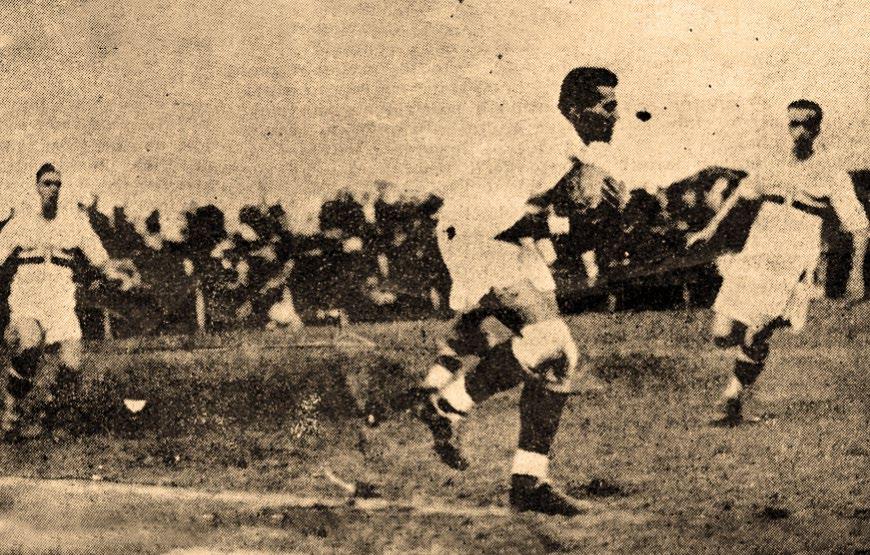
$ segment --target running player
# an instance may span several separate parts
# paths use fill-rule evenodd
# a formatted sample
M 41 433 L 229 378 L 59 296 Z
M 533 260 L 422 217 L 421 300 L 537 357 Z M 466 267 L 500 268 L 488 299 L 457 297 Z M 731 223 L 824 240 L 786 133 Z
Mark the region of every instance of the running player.
M 132 281 L 131 273 L 122 270 L 124 263 L 110 259 L 100 240 L 89 224 L 84 213 L 77 209 L 60 203 L 61 175 L 52 164 L 43 164 L 36 173 L 36 188 L 40 201 L 38 206 L 28 205 L 18 210 L 0 234 L 0 262 L 16 264 L 9 299 L 10 321 L 5 331 L 6 368 L 3 372 L 3 410 L 0 427 L 7 437 L 21 435 L 27 437 L 40 436 L 47 419 L 56 407 L 54 387 L 58 376 L 66 370 L 74 380 L 71 400 L 75 399 L 81 363 L 81 329 L 75 310 L 76 304 L 73 268 L 76 252 L 82 253 L 92 265 L 100 269 L 108 278 L 121 280 L 127 287 Z M 21 405 L 29 411 L 26 426 L 19 426 Z
M 817 139 L 821 131 L 822 109 L 816 102 L 801 99 L 788 105 L 789 129 L 794 142 L 788 160 L 770 170 L 762 170 L 748 176 L 705 228 L 689 239 L 689 245 L 711 238 L 739 198 L 762 198 L 762 207 L 752 226 L 746 243 L 740 254 L 722 258 L 720 269 L 724 280 L 714 305 L 715 316 L 713 328 L 714 342 L 720 348 L 740 347 L 740 352 L 734 362 L 733 373 L 722 397 L 720 425 L 737 425 L 746 420 L 742 410 L 752 386 L 763 370 L 768 356 L 770 339 L 776 328 L 791 327 L 796 333 L 804 327 L 813 287 L 813 274 L 821 253 L 821 230 L 824 217 L 836 217 L 843 228 L 854 237 L 854 257 L 848 288 L 849 297 L 855 301 L 864 295 L 861 273 L 867 245 L 867 219 L 846 169 L 831 159 Z

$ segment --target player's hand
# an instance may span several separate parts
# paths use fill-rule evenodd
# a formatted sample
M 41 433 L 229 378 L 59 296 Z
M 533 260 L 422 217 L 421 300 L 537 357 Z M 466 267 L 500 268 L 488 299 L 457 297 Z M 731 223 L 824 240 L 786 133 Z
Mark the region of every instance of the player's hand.
M 104 274 L 107 279 L 120 282 L 119 287 L 122 291 L 128 291 L 142 284 L 141 276 L 131 259 L 111 259 L 106 265 L 104 269 Z
M 527 266 L 535 263 L 539 263 L 541 256 L 534 242 L 525 242 L 520 245 L 519 254 L 518 253 L 519 263 L 522 266 Z

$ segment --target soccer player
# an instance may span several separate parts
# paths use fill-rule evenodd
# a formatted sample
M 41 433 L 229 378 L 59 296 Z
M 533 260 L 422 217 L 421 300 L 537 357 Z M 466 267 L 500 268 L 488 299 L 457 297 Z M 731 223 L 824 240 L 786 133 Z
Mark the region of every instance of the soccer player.
M 745 179 L 704 229 L 689 238 L 689 245 L 711 238 L 739 198 L 761 198 L 763 202 L 742 252 L 719 261 L 723 282 L 714 305 L 715 316 L 713 327 L 714 343 L 721 348 L 740 347 L 740 352 L 734 361 L 733 374 L 723 394 L 719 424 L 732 426 L 751 419 L 743 416 L 743 408 L 751 388 L 763 370 L 769 351 L 769 341 L 776 328 L 791 327 L 796 333 L 804 327 L 813 287 L 813 272 L 820 259 L 822 218 L 836 216 L 842 227 L 854 237 L 854 258 L 847 291 L 851 300 L 861 299 L 864 294 L 861 272 L 866 251 L 868 222 L 846 169 L 830 159 L 819 138 L 823 115 L 822 108 L 815 102 L 803 99 L 792 102 L 788 107 L 789 128 L 793 143 L 788 159 L 772 169 L 758 171 Z
M 624 188 L 595 166 L 578 161 L 554 188 L 529 199 L 497 189 L 500 183 L 465 190 L 446 200 L 439 214 L 438 234 L 439 246 L 451 276 L 450 307 L 458 313 L 450 336 L 442 343 L 438 357 L 426 375 L 423 386 L 431 394 L 420 413 L 434 436 L 434 449 L 444 463 L 461 471 L 469 465 L 458 447 L 457 425 L 479 404 L 499 392 L 523 384 L 519 405 L 520 427 L 518 446 L 513 459 L 509 501 L 516 510 L 571 516 L 580 513 L 576 501 L 552 486 L 548 479 L 549 456 L 580 354 L 568 327 L 559 313 L 555 295 L 555 284 L 548 265 L 556 259 L 549 232 L 565 232 L 572 225 L 592 225 L 627 199 Z M 616 121 L 615 74 L 604 68 L 575 68 L 564 78 L 558 107 L 577 132 L 584 146 L 609 142 Z M 509 340 L 493 345 L 480 326 L 486 317 L 495 317 L 514 333 Z M 598 275 L 593 253 L 586 245 L 583 260 L 591 281 Z M 463 357 L 472 355 L 480 358 L 474 368 L 463 368 Z
M 74 254 L 79 251 L 108 277 L 130 285 L 133 277 L 122 269 L 124 264 L 110 259 L 100 240 L 89 224 L 85 214 L 76 207 L 60 203 L 61 174 L 53 165 L 46 163 L 36 172 L 36 189 L 40 202 L 17 210 L 0 235 L 0 263 L 12 263 L 16 266 L 9 297 L 10 320 L 4 335 L 7 367 L 2 371 L 3 389 L 3 412 L 0 418 L 0 428 L 6 437 L 35 437 L 42 433 L 47 417 L 56 407 L 53 389 L 58 376 L 65 370 L 74 378 L 73 390 L 80 380 L 78 376 L 81 363 L 81 329 L 75 310 L 75 285 L 73 279 Z M 29 410 L 26 426 L 19 426 L 21 403 Z

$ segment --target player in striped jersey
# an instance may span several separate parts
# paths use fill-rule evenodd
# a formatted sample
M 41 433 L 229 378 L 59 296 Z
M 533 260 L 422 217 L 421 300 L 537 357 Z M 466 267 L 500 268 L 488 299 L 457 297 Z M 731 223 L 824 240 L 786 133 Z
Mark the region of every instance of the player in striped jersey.
M 737 425 L 746 420 L 742 410 L 750 390 L 763 370 L 770 348 L 769 342 L 776 328 L 790 327 L 796 332 L 803 328 L 813 287 L 813 272 L 819 262 L 823 219 L 833 219 L 854 237 L 854 258 L 847 292 L 853 301 L 864 297 L 862 270 L 866 251 L 868 221 L 847 171 L 818 142 L 823 114 L 821 107 L 813 101 L 799 100 L 788 105 L 789 129 L 794 143 L 787 159 L 771 168 L 761 168 L 750 174 L 720 209 L 708 226 L 689 239 L 689 245 L 711 238 L 739 198 L 759 198 L 764 201 L 744 247 L 737 255 L 724 257 L 720 264 L 723 282 L 714 305 L 715 316 L 713 330 L 715 344 L 722 348 L 739 347 L 740 351 L 734 362 L 733 374 L 723 394 L 721 418 L 715 422 L 722 425 Z
M 73 275 L 76 253 L 82 253 L 89 263 L 103 271 L 108 278 L 121 280 L 126 287 L 132 283 L 131 273 L 122 269 L 123 264 L 110 258 L 86 217 L 78 208 L 60 203 L 61 175 L 52 164 L 44 164 L 36 173 L 36 189 L 41 203 L 36 206 L 30 204 L 19 209 L 0 233 L 0 263 L 10 263 L 16 265 L 9 298 L 10 320 L 4 335 L 6 367 L 3 373 L 3 412 L 0 426 L 6 436 L 14 436 L 21 432 L 27 437 L 41 434 L 46 414 L 52 412 L 56 404 L 53 391 L 58 375 L 65 369 L 77 381 L 81 362 L 81 329 L 76 313 L 76 290 Z M 25 426 L 19 426 L 20 405 L 31 410 Z M 45 361 L 44 353 L 54 355 Z

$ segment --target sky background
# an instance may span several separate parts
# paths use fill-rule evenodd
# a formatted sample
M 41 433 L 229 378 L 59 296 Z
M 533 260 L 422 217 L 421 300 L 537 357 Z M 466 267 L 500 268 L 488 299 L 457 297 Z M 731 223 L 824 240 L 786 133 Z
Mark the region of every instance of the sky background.
M 499 183 L 520 194 L 553 183 L 565 170 L 577 140 L 555 107 L 561 78 L 575 65 L 606 65 L 619 73 L 620 121 L 614 148 L 631 185 L 655 185 L 713 163 L 747 168 L 784 145 L 784 105 L 798 97 L 817 98 L 826 109 L 825 135 L 854 167 L 869 165 L 870 87 L 865 60 L 870 59 L 870 4 L 864 0 L 818 1 L 815 8 L 788 0 L 681 0 L 462 0 L 376 0 L 315 2 L 271 0 L 110 0 L 0 1 L 0 184 L 5 204 L 32 187 L 34 170 L 44 161 L 55 161 L 64 173 L 67 196 L 101 195 L 103 206 L 125 203 L 135 216 L 157 206 L 170 211 L 209 201 L 232 210 L 263 195 L 291 207 L 318 193 L 330 194 L 340 187 L 364 188 L 381 179 L 406 187 L 442 192 Z M 654 116 L 646 124 L 633 117 L 638 109 Z

